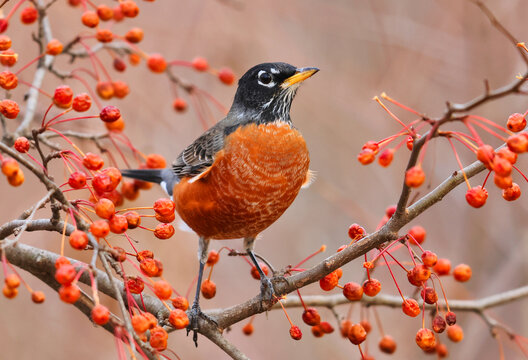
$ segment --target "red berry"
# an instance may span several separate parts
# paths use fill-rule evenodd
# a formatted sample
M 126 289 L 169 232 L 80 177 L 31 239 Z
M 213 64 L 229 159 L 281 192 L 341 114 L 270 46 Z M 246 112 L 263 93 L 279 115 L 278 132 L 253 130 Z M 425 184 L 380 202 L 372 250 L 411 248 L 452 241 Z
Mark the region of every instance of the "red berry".
M 153 208 L 155 212 L 163 216 L 167 216 L 173 214 L 175 210 L 175 205 L 173 201 L 169 199 L 165 198 L 160 198 L 154 203 Z
M 12 50 L 6 50 L 1 53 L 0 59 L 0 63 L 5 66 L 10 67 L 14 66 L 17 63 L 18 59 L 18 54 L 16 53 Z M 1 25 L 1 18 L 0 20 L 0 27 Z
M 0 51 L 4 51 L 7 50 L 11 47 L 12 43 L 11 39 L 6 35 L 0 35 Z M 1 29 L 0 27 L 0 32 L 2 32 Z
M 56 281 L 62 285 L 66 285 L 72 283 L 72 282 L 77 274 L 77 273 L 73 265 L 69 264 L 65 264 L 60 267 L 56 269 L 55 276 Z
M 421 186 L 425 180 L 425 174 L 423 170 L 422 170 L 420 166 L 414 166 L 412 167 L 406 171 L 405 178 L 405 182 L 407 186 L 415 188 Z
M 154 235 L 158 238 L 163 240 L 168 239 L 174 235 L 175 231 L 174 227 L 172 225 L 164 223 L 159 223 L 156 227 L 154 231 Z
M 119 262 L 124 262 L 127 258 L 127 254 L 125 250 L 123 248 L 115 246 L 112 251 L 111 254 L 114 260 L 118 261 Z
M 161 155 L 157 154 L 149 154 L 146 159 L 146 167 L 150 169 L 162 169 L 166 167 L 167 166 L 165 158 Z
M 128 228 L 128 223 L 126 218 L 124 215 L 116 214 L 109 219 L 109 223 L 110 231 L 113 233 L 117 234 L 121 234 L 125 232 Z
M 385 211 L 387 218 L 391 218 L 396 211 L 397 208 L 396 205 L 392 205 L 388 207 L 387 207 Z
M 409 242 L 412 244 L 421 244 L 425 241 L 426 237 L 426 231 L 422 226 L 418 225 L 416 225 L 410 229 L 408 233 L 409 235 Z
M 469 205 L 473 207 L 478 208 L 482 207 L 485 203 L 487 199 L 488 195 L 488 193 L 486 189 L 479 185 L 479 186 L 469 189 L 466 194 L 466 199 Z
M 187 102 L 182 98 L 178 98 L 175 98 L 173 102 L 173 108 L 178 112 L 184 112 L 187 108 Z
M 430 278 L 431 272 L 425 265 L 416 265 L 411 271 L 413 274 L 414 279 L 418 282 L 424 282 L 428 280 Z
M 84 112 L 90 109 L 92 101 L 89 95 L 85 93 L 81 93 L 79 94 L 73 98 L 72 103 L 72 109 L 78 112 Z
M 299 327 L 292 325 L 289 331 L 290 333 L 291 338 L 295 340 L 300 340 L 302 337 L 302 333 Z
M 134 294 L 139 294 L 143 292 L 144 288 L 144 284 L 143 280 L 139 277 L 127 277 L 126 283 L 126 287 L 127 285 L 129 291 Z
M 409 135 L 406 140 L 406 146 L 408 149 L 408 150 L 412 151 L 414 142 L 414 140 L 413 136 Z M 417 135 L 417 140 L 419 137 L 419 135 Z
M 517 132 L 522 131 L 526 126 L 526 122 L 525 116 L 519 113 L 515 113 L 511 115 L 510 115 L 507 121 L 507 127 L 510 131 Z
M 512 186 L 508 188 L 503 190 L 502 193 L 503 198 L 508 201 L 513 201 L 517 199 L 521 196 L 521 191 L 519 185 L 515 183 L 512 183 Z
M 378 158 L 378 162 L 381 166 L 386 167 L 388 167 L 391 163 L 393 159 L 395 150 L 389 148 L 382 151 Z
M 162 351 L 166 349 L 167 345 L 168 334 L 162 327 L 158 326 L 156 326 L 156 327 L 150 330 L 150 338 L 149 342 L 152 347 L 156 350 L 158 351 Z
M 119 119 L 121 116 L 120 112 L 118 108 L 114 106 L 106 106 L 100 111 L 99 116 L 102 121 L 107 122 L 113 122 Z
M 252 277 L 256 280 L 260 280 L 260 274 L 256 266 L 253 265 L 250 272 Z M 259 262 L 259 266 L 266 276 L 267 275 L 269 274 L 269 269 L 264 263 L 260 262 Z
M 45 294 L 41 291 L 33 291 L 31 295 L 31 298 L 34 303 L 39 304 L 44 302 L 45 300 Z
M 25 137 L 21 137 L 17 138 L 14 144 L 14 149 L 21 153 L 25 153 L 29 150 L 30 146 L 29 140 Z
M 452 325 L 456 324 L 456 314 L 450 311 L 445 314 L 445 318 L 448 325 L 452 326 Z
M 437 255 L 433 252 L 427 250 L 425 251 L 424 251 L 421 258 L 422 258 L 422 261 L 425 266 L 432 267 L 437 263 Z
M 495 173 L 500 176 L 505 177 L 510 175 L 512 171 L 512 164 L 506 159 L 502 157 L 498 156 L 496 156 L 493 161 L 492 168 Z
M 208 258 L 206 263 L 208 266 L 212 266 L 219 262 L 219 253 L 213 250 L 211 250 L 208 255 Z
M 518 155 L 510 150 L 508 147 L 503 147 L 497 151 L 496 155 L 505 159 L 512 164 L 512 165 L 516 163 Z
M 505 189 L 512 187 L 513 183 L 512 177 L 510 176 L 505 176 L 505 177 L 495 174 L 494 177 L 494 184 L 499 188 L 504 190 Z
M 189 302 L 188 301 L 185 297 L 181 296 L 174 297 L 176 298 L 171 299 L 172 304 L 175 309 L 179 309 L 185 311 L 187 310 L 189 306 Z
M 363 288 L 364 294 L 371 297 L 375 296 L 380 292 L 381 288 L 381 284 L 377 279 L 371 278 L 370 280 L 366 280 L 363 284 Z
M 86 184 L 86 174 L 83 172 L 73 172 L 70 176 L 68 180 L 68 183 L 72 189 L 79 189 L 84 187 Z
M 59 256 L 55 262 L 55 269 L 57 269 L 66 264 L 70 264 L 70 262 L 66 257 L 62 256 Z
M 460 282 L 464 282 L 469 281 L 472 275 L 472 271 L 469 265 L 465 264 L 458 264 L 453 270 L 453 275 L 455 279 L 456 280 Z
M 319 323 L 319 325 L 322 331 L 326 334 L 328 334 L 333 333 L 334 329 L 333 327 L 330 323 L 323 321 Z
M 349 282 L 344 285 L 343 290 L 343 294 L 348 300 L 353 301 L 358 301 L 362 298 L 363 294 L 364 291 L 362 286 L 357 283 L 353 282 Z
M 421 311 L 419 305 L 417 301 L 413 299 L 405 299 L 402 303 L 402 311 L 407 315 L 411 317 L 415 317 L 419 315 Z
M 326 291 L 330 291 L 335 288 L 338 284 L 339 277 L 336 271 L 334 271 L 322 278 L 319 282 L 321 289 Z
M 193 59 L 192 63 L 191 63 L 193 68 L 198 71 L 204 71 L 208 70 L 209 66 L 207 61 L 205 58 L 199 57 L 197 57 Z
M 221 82 L 227 85 L 231 85 L 233 84 L 235 80 L 235 76 L 231 69 L 227 68 L 223 68 L 219 70 L 218 76 Z
M 75 230 L 70 234 L 69 241 L 70 245 L 75 249 L 80 250 L 84 250 L 88 244 L 89 243 L 89 239 L 87 235 L 84 231 L 79 230 Z
M 303 321 L 308 325 L 313 326 L 318 325 L 320 322 L 320 316 L 316 308 L 306 308 L 303 312 L 302 317 Z
M 20 18 L 22 23 L 28 25 L 33 23 L 37 20 L 38 16 L 38 11 L 32 6 L 28 6 L 21 11 Z
M 110 312 L 108 308 L 105 306 L 100 304 L 95 306 L 94 306 L 91 312 L 91 316 L 93 321 L 97 324 L 103 326 L 101 325 L 105 325 L 109 321 L 110 317 Z
M 79 299 L 80 295 L 80 290 L 78 286 L 73 284 L 68 284 L 70 285 L 64 285 L 59 288 L 59 295 L 61 300 L 67 303 L 73 304 L 74 303 Z
M 10 177 L 14 176 L 21 171 L 21 170 L 18 163 L 15 159 L 9 158 L 4 158 L 1 169 L 3 174 L 8 177 Z
M 98 155 L 93 153 L 88 152 L 83 159 L 83 164 L 87 169 L 97 171 L 95 170 L 99 170 L 103 167 L 104 163 L 103 159 Z
M 133 211 L 128 211 L 130 212 L 126 212 L 124 215 L 126 218 L 128 225 L 128 229 L 133 229 L 138 227 L 141 223 L 141 218 L 139 214 L 137 212 Z
M 477 159 L 483 163 L 489 169 L 491 169 L 491 167 L 493 160 L 495 156 L 495 152 L 492 146 L 485 144 L 479 147 L 477 151 Z
M 445 330 L 447 325 L 446 322 L 442 316 L 438 315 L 433 319 L 433 325 L 432 327 L 434 332 L 437 333 L 441 333 Z
M 325 335 L 323 331 L 319 325 L 315 325 L 311 327 L 311 331 L 314 336 L 314 337 L 319 338 Z
M 396 349 L 397 346 L 395 341 L 391 336 L 387 335 L 383 336 L 378 345 L 380 350 L 385 353 L 390 354 L 394 353 Z
M 242 329 L 243 333 L 248 336 L 252 334 L 254 331 L 254 327 L 252 323 L 247 323 Z
M 105 220 L 98 220 L 94 222 L 93 222 L 90 227 L 90 231 L 94 237 L 98 238 L 102 238 L 106 237 L 109 233 L 110 232 L 110 228 L 108 222 Z
M 4 71 L 0 73 L 0 87 L 1 87 L 6 90 L 11 90 L 17 87 L 18 83 L 18 79 L 16 75 L 13 73 L 9 71 Z
M 183 310 L 179 309 L 175 309 L 170 312 L 169 319 L 170 324 L 176 329 L 182 329 L 186 328 L 189 324 L 189 319 L 187 315 Z
M 167 62 L 161 54 L 152 54 L 148 57 L 147 61 L 147 65 L 150 70 L 156 73 L 161 73 L 165 71 L 167 66 Z
M 428 304 L 433 304 L 437 302 L 438 300 L 438 295 L 434 289 L 430 287 L 427 287 L 421 290 L 421 296 L 424 301 Z
M 365 229 L 359 225 L 357 224 L 353 224 L 349 227 L 348 232 L 348 234 L 351 239 L 355 241 L 360 239 L 364 237 L 366 233 Z
M 522 153 L 527 151 L 528 149 L 528 138 L 522 134 L 518 134 L 516 135 L 510 136 L 507 140 L 507 145 L 510 150 L 515 153 Z
M 364 149 L 362 149 L 358 155 L 357 158 L 360 163 L 364 165 L 367 165 L 371 163 L 375 160 L 375 152 L 372 150 L 368 148 Z
M 9 119 L 14 119 L 17 117 L 20 110 L 18 103 L 12 100 L 5 99 L 0 102 L 0 113 Z
M 122 72 L 126 70 L 126 63 L 120 58 L 116 57 L 113 62 L 113 66 L 116 71 Z

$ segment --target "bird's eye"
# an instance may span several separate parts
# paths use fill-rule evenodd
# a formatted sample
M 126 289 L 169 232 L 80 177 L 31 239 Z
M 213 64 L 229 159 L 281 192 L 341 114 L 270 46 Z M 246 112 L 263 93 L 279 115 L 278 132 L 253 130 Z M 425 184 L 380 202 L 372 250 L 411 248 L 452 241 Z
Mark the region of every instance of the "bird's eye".
M 266 85 L 270 84 L 272 80 L 272 77 L 268 72 L 264 71 L 260 71 L 258 75 L 258 80 L 260 84 Z

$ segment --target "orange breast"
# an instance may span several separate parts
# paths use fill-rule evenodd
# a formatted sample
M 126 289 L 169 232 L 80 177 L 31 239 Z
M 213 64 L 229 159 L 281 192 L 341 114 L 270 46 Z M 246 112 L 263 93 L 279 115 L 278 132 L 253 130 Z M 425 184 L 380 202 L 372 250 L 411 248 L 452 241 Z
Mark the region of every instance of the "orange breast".
M 224 150 L 218 153 L 213 164 L 201 178 L 192 182 L 187 177 L 174 187 L 174 199 L 177 211 L 181 217 L 198 235 L 214 239 L 229 239 L 255 236 L 277 220 L 292 203 L 306 178 L 309 165 L 309 154 L 304 140 L 299 132 L 284 123 L 261 124 L 252 124 L 241 127 L 227 137 Z

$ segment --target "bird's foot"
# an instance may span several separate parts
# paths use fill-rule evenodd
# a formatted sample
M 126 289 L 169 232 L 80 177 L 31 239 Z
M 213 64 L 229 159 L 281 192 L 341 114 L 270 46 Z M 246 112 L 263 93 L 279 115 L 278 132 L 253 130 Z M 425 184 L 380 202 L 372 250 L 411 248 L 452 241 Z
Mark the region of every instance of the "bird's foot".
M 198 345 L 198 339 L 199 319 L 201 318 L 210 323 L 218 326 L 217 322 L 211 317 L 202 312 L 199 303 L 195 302 L 189 311 L 188 315 L 190 323 L 187 328 L 187 336 L 193 330 L 193 340 L 197 348 Z
M 272 282 L 268 277 L 263 277 L 265 278 L 261 278 L 261 292 L 260 296 L 262 301 L 267 301 L 271 303 L 272 304 L 276 302 L 277 300 Z

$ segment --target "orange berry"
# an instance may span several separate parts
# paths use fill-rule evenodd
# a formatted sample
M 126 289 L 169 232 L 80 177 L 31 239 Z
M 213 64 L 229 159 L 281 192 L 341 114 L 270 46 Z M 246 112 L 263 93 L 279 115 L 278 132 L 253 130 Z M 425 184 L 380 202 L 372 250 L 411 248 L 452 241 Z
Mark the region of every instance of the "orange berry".
M 124 98 L 130 93 L 130 89 L 127 83 L 123 81 L 119 80 L 115 80 L 117 81 L 112 82 L 112 84 L 114 92 L 114 96 L 120 99 Z
M 5 99 L 5 100 L 0 101 L 0 113 L 9 119 L 14 119 L 18 116 L 20 109 L 18 103 L 12 100 Z
M 144 35 L 143 29 L 136 27 L 131 29 L 125 34 L 125 39 L 130 42 L 133 43 L 138 43 L 143 39 Z
M 132 326 L 134 330 L 137 334 L 141 334 L 145 332 L 149 329 L 149 323 L 146 317 L 140 314 L 136 314 L 131 317 L 131 320 Z
M 125 62 L 120 58 L 116 57 L 113 61 L 113 66 L 115 70 L 121 72 L 125 71 L 127 66 Z
M 205 263 L 209 266 L 212 266 L 219 262 L 219 254 L 217 251 L 211 250 L 208 255 L 207 262 Z
M 254 327 L 252 323 L 247 323 L 242 329 L 243 333 L 248 336 L 252 334 L 254 331 Z
M 160 198 L 154 203 L 153 208 L 155 212 L 163 216 L 167 216 L 174 213 L 175 209 L 175 203 L 171 200 L 167 198 Z
M 218 76 L 221 82 L 227 85 L 231 85 L 233 84 L 235 80 L 235 76 L 231 69 L 229 68 L 223 68 L 218 72 Z
M 105 219 L 110 219 L 115 213 L 115 207 L 114 203 L 110 200 L 109 199 L 101 198 L 95 205 L 94 209 L 97 215 L 102 218 Z
M 360 344 L 366 339 L 367 333 L 366 331 L 361 324 L 354 324 L 350 326 L 348 333 L 348 338 L 354 345 L 358 345 Z
M 143 280 L 139 277 L 127 277 L 126 282 L 126 287 L 128 287 L 129 291 L 134 294 L 139 294 L 143 292 L 144 288 L 144 284 Z
M 204 298 L 209 299 L 213 298 L 216 294 L 216 286 L 214 282 L 208 279 L 207 279 L 202 282 L 201 287 L 201 292 Z
M 433 269 L 437 275 L 441 276 L 444 275 L 448 275 L 451 269 L 451 262 L 447 259 L 443 258 L 439 258 L 441 259 L 438 259 L 436 265 L 433 266 Z
M 95 28 L 99 23 L 99 17 L 96 12 L 88 10 L 83 13 L 81 17 L 81 20 L 83 24 L 84 25 L 91 28 Z
M 12 43 L 11 39 L 6 35 L 0 35 L 0 51 L 4 51 L 9 49 L 11 47 Z
M 426 231 L 422 226 L 418 225 L 416 225 L 410 229 L 408 233 L 410 237 L 409 238 L 409 242 L 412 244 L 416 245 L 416 243 L 421 244 L 425 241 L 426 237 Z
M 97 324 L 100 325 L 104 325 L 109 322 L 110 316 L 110 312 L 108 308 L 105 306 L 100 304 L 93 307 L 91 313 L 92 320 Z
M 63 45 L 60 41 L 56 39 L 53 39 L 49 41 L 46 47 L 46 54 L 54 56 L 61 54 L 63 50 Z
M 313 326 L 318 325 L 320 322 L 320 316 L 316 308 L 306 308 L 303 312 L 302 317 L 303 321 L 308 325 Z
M 33 23 L 37 20 L 38 16 L 38 11 L 32 6 L 28 6 L 22 10 L 20 14 L 20 18 L 22 23 L 28 25 Z
M 362 149 L 358 155 L 357 158 L 360 163 L 364 165 L 367 165 L 371 163 L 375 160 L 375 152 L 372 150 L 368 148 L 364 149 Z
M 125 127 L 125 123 L 122 117 L 119 118 L 119 119 L 111 123 L 105 123 L 105 127 L 110 131 L 114 131 L 118 132 L 123 131 Z
M 175 309 L 170 312 L 169 319 L 168 319 L 171 325 L 176 329 L 182 329 L 186 328 L 189 324 L 189 319 L 187 315 L 183 310 L 179 309 Z
M 314 336 L 314 337 L 318 338 L 324 336 L 324 332 L 323 331 L 319 325 L 315 325 L 311 327 L 311 331 Z
M 426 328 L 423 328 L 418 331 L 416 335 L 415 340 L 417 344 L 422 350 L 427 351 L 433 349 L 435 349 L 436 345 L 435 335 L 434 334 L 431 330 Z
M 321 321 L 319 325 L 321 329 L 325 334 L 329 334 L 334 332 L 334 330 L 333 326 L 329 323 L 325 321 Z
M 493 162 L 492 166 L 493 170 L 496 174 L 497 175 L 505 177 L 510 175 L 512 171 L 512 164 L 506 159 L 500 156 L 496 156 L 493 161 Z
M 510 136 L 507 140 L 507 145 L 510 150 L 515 153 L 522 153 L 527 151 L 528 149 L 528 138 L 522 134 L 518 134 L 516 135 Z
M 433 304 L 437 302 L 438 300 L 438 295 L 434 289 L 430 287 L 427 287 L 421 290 L 421 296 L 427 304 Z
M 173 102 L 173 108 L 178 112 L 184 112 L 187 108 L 187 102 L 182 98 L 178 98 L 175 98 Z
M 492 146 L 485 144 L 479 147 L 477 151 L 477 159 L 483 163 L 488 169 L 491 169 L 491 166 L 493 162 L 493 160 L 495 156 L 495 152 Z
M 472 271 L 469 265 L 465 264 L 458 264 L 453 270 L 453 275 L 455 279 L 456 280 L 460 282 L 464 282 L 469 281 L 472 275 Z
M 162 271 L 162 269 L 160 272 L 160 267 L 157 265 L 161 264 L 156 260 L 147 258 L 147 259 L 142 260 L 140 263 L 140 268 L 145 274 L 146 275 L 150 277 L 157 277 L 161 275 Z
M 141 223 L 141 218 L 139 214 L 137 212 L 133 211 L 129 211 L 124 214 L 128 224 L 128 229 L 133 229 L 138 227 Z
M 515 183 L 512 183 L 512 186 L 506 189 L 503 189 L 502 193 L 502 197 L 506 200 L 509 201 L 513 201 L 517 199 L 521 196 L 521 191 L 519 185 Z
M 496 174 L 494 176 L 494 184 L 499 188 L 505 190 L 503 189 L 507 189 L 513 186 L 513 181 L 511 176 L 507 176 L 503 177 Z
M 135 182 L 134 181 L 124 180 L 121 187 L 121 191 L 124 197 L 129 200 L 136 200 L 139 195 L 139 189 L 135 186 Z
M 113 9 L 108 6 L 104 4 L 100 4 L 102 5 L 98 5 L 96 11 L 99 18 L 103 21 L 108 21 L 112 19 L 113 17 Z
M 39 304 L 44 302 L 45 300 L 45 294 L 41 291 L 33 291 L 31 295 L 31 298 L 34 303 Z
M 167 164 L 165 159 L 162 155 L 156 154 L 149 154 L 146 159 L 146 167 L 150 169 L 161 169 L 165 168 Z
M 424 251 L 421 257 L 422 259 L 422 261 L 425 266 L 432 267 L 437 263 L 437 255 L 433 252 L 427 250 L 425 251 Z
M 107 29 L 98 29 L 96 32 L 96 38 L 99 42 L 104 43 L 108 43 L 113 41 L 113 38 L 114 36 L 111 30 Z
M 166 349 L 167 345 L 168 334 L 162 327 L 156 326 L 156 327 L 150 330 L 150 338 L 149 342 L 152 347 L 156 350 L 158 351 L 162 351 Z
M 105 81 L 101 81 L 96 84 L 96 91 L 99 97 L 105 100 L 107 100 L 111 99 L 114 95 L 114 89 L 112 83 L 113 82 Z
M 425 174 L 423 170 L 422 170 L 420 166 L 414 166 L 412 167 L 406 171 L 405 178 L 405 182 L 407 186 L 414 188 L 416 188 L 422 185 L 425 180 Z
M 291 338 L 295 340 L 300 340 L 302 337 L 302 333 L 299 327 L 294 325 L 292 325 L 289 331 Z
M 19 170 L 15 175 L 7 177 L 8 182 L 10 185 L 15 187 L 19 186 L 24 182 L 25 178 L 23 173 L 22 170 Z
M 209 67 L 208 63 L 206 59 L 201 57 L 197 57 L 193 59 L 191 63 L 193 68 L 198 71 L 206 71 Z
M 127 254 L 125 250 L 123 248 L 119 247 L 115 246 L 117 247 L 114 247 L 112 252 L 111 253 L 113 259 L 119 262 L 124 262 L 127 258 Z
M 107 220 L 98 220 L 94 222 L 93 222 L 90 227 L 90 231 L 94 237 L 98 238 L 102 238 L 106 237 L 109 233 L 110 231 L 110 227 Z
M 508 129 L 513 132 L 517 132 L 522 131 L 526 126 L 526 122 L 525 116 L 519 113 L 515 113 L 511 115 L 510 115 L 508 119 L 506 124 Z
M 16 139 L 14 145 L 15 150 L 16 150 L 21 153 L 25 153 L 29 150 L 30 146 L 29 140 L 25 137 L 20 137 Z
M 87 246 L 89 242 L 89 239 L 87 235 L 84 231 L 78 230 L 76 230 L 71 233 L 69 238 L 69 242 L 72 247 L 73 248 L 79 250 L 84 250 Z
M 362 298 L 363 294 L 363 287 L 357 283 L 353 282 L 349 282 L 344 285 L 343 290 L 343 294 L 348 300 L 353 301 L 358 301 Z
M 431 269 L 430 271 L 425 265 L 418 264 L 410 271 L 414 273 L 413 274 L 414 279 L 418 282 L 423 282 L 427 281 L 430 277 L 431 273 Z
M 158 281 L 153 284 L 154 292 L 161 300 L 168 300 L 170 297 L 172 293 L 172 289 L 170 285 L 167 281 L 161 280 Z
M 343 338 L 347 338 L 348 337 L 348 333 L 352 324 L 353 323 L 349 320 L 342 320 L 340 323 L 340 331 L 341 335 Z
M 135 2 L 131 0 L 125 0 L 119 3 L 120 7 L 120 8 L 124 16 L 132 18 L 137 16 L 139 13 L 139 8 Z
M 83 164 L 87 169 L 95 171 L 99 170 L 103 167 L 104 163 L 103 159 L 98 155 L 93 153 L 88 152 L 83 159 Z
M 436 352 L 439 358 L 444 358 L 448 356 L 448 350 L 446 345 L 444 344 L 438 343 L 436 346 Z
M 10 90 L 16 88 L 18 84 L 18 80 L 17 76 L 13 73 L 9 71 L 4 71 L 0 73 L 0 87 L 1 87 L 6 90 Z
M 54 102 L 56 106 L 63 108 L 68 108 L 72 104 L 73 96 L 73 92 L 71 88 L 67 85 L 59 85 L 55 90 L 53 98 L 53 102 Z
M 79 189 L 84 187 L 86 184 L 86 174 L 83 172 L 73 172 L 70 176 L 68 180 L 68 183 L 72 189 Z
M 109 219 L 109 225 L 110 231 L 116 234 L 121 234 L 125 232 L 128 228 L 128 223 L 126 218 L 124 215 L 116 214 Z
M 113 19 L 115 22 L 119 22 L 123 20 L 125 16 L 120 6 L 121 5 L 116 5 L 113 9 Z
M 516 163 L 518 155 L 510 150 L 508 147 L 504 147 L 500 149 L 499 149 L 496 154 L 500 157 L 505 159 L 512 164 L 512 165 Z
M 135 53 L 130 53 L 129 58 L 129 60 L 130 64 L 134 66 L 137 65 L 141 62 L 141 58 L 139 54 Z
M 381 284 L 377 279 L 371 278 L 370 280 L 366 280 L 363 284 L 363 290 L 365 295 L 372 297 L 376 296 L 380 291 L 381 289 Z
M 402 311 L 407 315 L 411 317 L 415 317 L 419 315 L 421 311 L 419 305 L 417 301 L 413 299 L 405 299 L 402 303 Z
M 56 281 L 62 285 L 66 285 L 71 284 L 77 274 L 77 272 L 72 264 L 65 264 L 56 269 L 55 276 Z
M 479 185 L 479 186 L 469 189 L 466 194 L 466 202 L 473 207 L 478 208 L 482 207 L 485 203 L 488 197 L 488 193 L 486 189 Z
M 150 55 L 147 60 L 147 65 L 149 69 L 153 72 L 157 73 L 161 73 L 165 71 L 167 66 L 167 62 L 161 54 L 156 54 L 156 53 Z
M 142 250 L 144 251 L 140 251 L 136 256 L 137 261 L 141 262 L 142 261 L 146 259 L 153 259 L 154 257 L 154 255 L 152 251 L 148 250 Z
M 174 235 L 175 231 L 174 227 L 172 225 L 165 223 L 161 223 L 156 226 L 156 227 L 154 231 L 154 235 L 158 238 L 163 240 L 168 239 Z
M 4 281 L 6 286 L 10 288 L 18 288 L 20 285 L 20 279 L 18 275 L 13 273 L 8 275 L 7 275 Z
M 102 121 L 107 122 L 113 122 L 118 120 L 121 116 L 120 110 L 117 107 L 113 106 L 106 106 L 100 111 L 99 116 Z
M 187 299 L 185 297 L 181 296 L 174 297 L 176 298 L 171 299 L 172 304 L 175 309 L 179 309 L 183 311 L 186 311 L 189 307 L 189 303 Z
M 408 150 L 412 151 L 413 149 L 414 140 L 413 136 L 409 135 L 406 140 L 406 146 L 408 149 Z M 417 139 L 421 136 L 417 135 L 416 134 L 416 139 Z
M 6 50 L 1 53 L 0 59 L 0 63 L 5 66 L 10 67 L 14 66 L 17 63 L 18 59 L 18 54 L 16 53 L 12 50 Z M 1 22 L 0 25 L 1 27 Z
M 326 291 L 330 291 L 335 288 L 338 284 L 338 280 L 339 280 L 337 273 L 335 271 L 330 273 L 321 279 L 320 279 L 319 283 L 322 290 Z
M 396 349 L 397 345 L 395 341 L 391 336 L 387 335 L 383 336 L 378 345 L 380 350 L 385 353 L 390 354 L 394 353 Z
M 85 93 L 81 93 L 79 94 L 73 98 L 72 103 L 72 109 L 78 112 L 84 112 L 90 109 L 92 101 L 89 95 Z
M 369 321 L 365 319 L 366 320 L 361 320 L 360 323 L 363 327 L 367 333 L 368 334 L 372 330 L 372 326 L 370 322 Z
M 11 158 L 4 158 L 1 169 L 3 174 L 8 177 L 10 177 L 15 176 L 18 172 L 22 171 L 21 170 L 18 163 L 15 159 Z
M 57 269 L 66 264 L 70 264 L 70 262 L 66 257 L 62 256 L 59 256 L 55 262 L 55 269 Z
M 11 288 L 7 286 L 4 286 L 3 289 L 3 294 L 6 298 L 10 299 L 15 298 L 18 294 L 18 288 Z
M 59 289 L 59 293 L 60 299 L 64 302 L 72 304 L 76 302 L 79 299 L 80 295 L 80 290 L 78 286 L 73 284 L 68 284 L 70 285 L 62 285 Z
M 256 280 L 260 280 L 260 274 L 256 266 L 252 266 L 251 270 L 250 272 L 252 277 Z M 268 275 L 269 271 L 269 269 L 264 263 L 260 262 L 259 261 L 259 265 L 265 275 Z
M 454 326 L 449 326 L 447 329 L 447 335 L 450 340 L 454 342 L 458 342 L 462 341 L 464 336 L 463 329 L 458 325 L 452 325 Z

